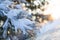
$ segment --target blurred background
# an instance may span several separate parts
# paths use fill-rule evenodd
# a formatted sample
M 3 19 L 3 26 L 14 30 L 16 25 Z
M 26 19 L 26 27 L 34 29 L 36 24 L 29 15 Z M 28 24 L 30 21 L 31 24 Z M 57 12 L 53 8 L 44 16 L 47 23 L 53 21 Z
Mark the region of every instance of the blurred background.
M 60 37 L 59 35 L 60 35 L 59 32 L 60 34 L 60 0 L 0 0 L 0 40 L 60 40 L 59 36 Z

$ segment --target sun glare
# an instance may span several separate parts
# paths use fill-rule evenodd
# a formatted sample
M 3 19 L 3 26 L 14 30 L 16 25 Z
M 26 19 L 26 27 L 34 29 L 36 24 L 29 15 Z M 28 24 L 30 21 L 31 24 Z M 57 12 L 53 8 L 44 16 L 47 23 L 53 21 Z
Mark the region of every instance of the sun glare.
M 54 19 L 56 19 L 60 18 L 60 0 L 49 0 L 49 6 L 48 4 L 44 12 L 45 14 L 48 13 L 46 14 L 51 14 Z

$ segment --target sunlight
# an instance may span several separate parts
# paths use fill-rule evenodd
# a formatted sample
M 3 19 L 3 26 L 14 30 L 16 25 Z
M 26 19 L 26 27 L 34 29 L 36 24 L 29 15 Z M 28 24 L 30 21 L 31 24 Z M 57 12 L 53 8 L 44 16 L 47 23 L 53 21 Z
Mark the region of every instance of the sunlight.
M 50 0 L 49 2 L 49 6 L 48 4 L 44 12 L 46 14 L 51 14 L 54 19 L 56 19 L 60 18 L 60 0 Z

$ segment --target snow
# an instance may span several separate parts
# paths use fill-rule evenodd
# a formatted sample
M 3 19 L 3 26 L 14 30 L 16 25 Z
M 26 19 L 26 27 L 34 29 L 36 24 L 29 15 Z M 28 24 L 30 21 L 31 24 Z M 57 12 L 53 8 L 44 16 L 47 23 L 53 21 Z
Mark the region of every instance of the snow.
M 18 9 L 22 9 L 22 5 L 21 4 L 17 4 L 15 7 Z
M 17 29 L 20 28 L 21 30 L 22 32 L 23 30 L 23 34 L 26 34 L 26 30 L 32 30 L 34 29 L 30 26 L 27 25 L 32 25 L 34 23 L 28 19 L 24 18 L 26 16 L 27 15 L 25 14 L 27 13 L 22 10 L 17 9 L 13 9 L 9 11 L 8 14 L 5 15 L 8 17 L 3 27 L 7 28 L 9 21 L 8 23 L 9 20 L 9 18 L 12 24 L 13 26 L 14 24 L 15 30 L 17 33 Z M 22 15 L 24 17 L 22 19 L 21 18 Z M 20 16 L 19 18 L 16 17 Z M 24 16 L 23 15 L 25 15 L 25 16 Z M 6 25 L 7 25 L 7 26 L 6 27 Z
M 8 0 L 3 1 L 1 4 L 6 4 L 7 6 L 13 4 L 13 2 Z
M 51 23 L 52 24 L 49 23 L 42 28 L 41 29 L 41 33 L 44 33 L 50 30 L 55 29 L 57 25 L 60 25 L 60 20 L 56 20 Z
M 41 27 L 40 33 L 35 37 L 37 37 L 36 40 L 60 40 L 60 19 L 59 19 L 57 20 L 56 20 L 52 23 L 51 24 L 49 23 L 42 28 Z
M 17 20 L 13 20 L 12 24 L 16 27 L 15 28 L 16 32 L 19 27 L 23 32 L 24 35 L 26 33 L 26 29 L 32 30 L 33 28 L 29 26 L 26 26 L 32 24 L 32 22 L 30 20 L 26 19 L 21 19 Z M 12 20 L 11 19 L 11 21 L 12 21 Z
M 0 9 L 3 9 L 8 11 L 8 9 L 6 5 L 4 4 L 0 4 Z
M 8 18 L 13 18 L 11 17 L 17 16 L 17 13 L 18 15 L 21 10 L 15 9 L 13 9 L 9 11 L 7 15 Z
M 21 29 L 22 32 L 23 30 L 23 34 L 26 34 L 27 32 L 27 30 L 33 30 L 35 27 L 34 22 L 35 24 L 35 22 L 28 19 L 27 20 L 27 16 L 29 19 L 31 16 L 32 15 L 28 13 L 32 13 L 30 12 L 32 11 L 28 12 L 24 10 L 23 11 L 22 5 L 18 4 L 14 7 L 16 7 L 16 9 L 10 9 L 8 6 L 12 4 L 13 2 L 6 0 L 7 1 L 3 1 L 0 5 L 0 16 L 7 16 L 7 18 L 3 26 L 4 30 L 3 37 L 5 38 L 7 36 L 6 31 L 7 33 L 7 29 L 9 26 L 12 27 L 11 24 L 12 24 L 15 28 L 16 33 L 17 31 L 17 29 Z M 60 19 L 56 19 L 58 20 L 55 20 L 51 23 L 47 23 L 46 25 L 42 25 L 42 28 L 39 30 L 34 30 L 36 34 L 37 38 L 36 36 L 36 40 L 55 40 L 56 37 L 56 40 L 59 40 L 60 38 L 59 39 L 60 35 L 59 32 L 60 34 Z M 18 1 L 26 2 L 26 0 L 20 0 Z M 11 23 L 10 25 L 9 20 Z M 0 1 L 1 1 L 2 0 L 0 0 Z M 30 17 L 29 18 L 29 16 L 30 16 Z M 55 36 L 55 34 L 56 34 L 56 35 Z

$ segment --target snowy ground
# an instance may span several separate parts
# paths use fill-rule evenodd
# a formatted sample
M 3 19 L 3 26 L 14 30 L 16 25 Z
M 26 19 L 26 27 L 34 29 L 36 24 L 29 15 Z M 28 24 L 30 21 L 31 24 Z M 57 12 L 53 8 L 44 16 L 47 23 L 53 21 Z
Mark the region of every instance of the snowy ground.
M 44 29 L 43 27 L 41 30 L 42 31 L 40 35 L 39 33 L 39 36 L 37 36 L 36 40 L 60 40 L 60 20 L 57 20 L 55 21 L 51 24 L 46 25 Z
M 49 24 L 48 24 L 41 29 L 41 33 L 40 33 L 35 37 L 28 40 L 60 40 L 60 18 L 59 20 L 55 20 L 53 23 Z
M 53 30 L 47 32 L 42 35 L 39 36 L 39 38 L 38 36 L 36 40 L 60 40 L 60 28 Z

